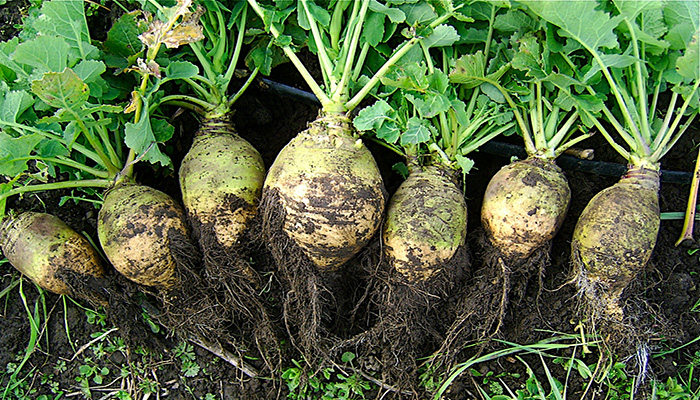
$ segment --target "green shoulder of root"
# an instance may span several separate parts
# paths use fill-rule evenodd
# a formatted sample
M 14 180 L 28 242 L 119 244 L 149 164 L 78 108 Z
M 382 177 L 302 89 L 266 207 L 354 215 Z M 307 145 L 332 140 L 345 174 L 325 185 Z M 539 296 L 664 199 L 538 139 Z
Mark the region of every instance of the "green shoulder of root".
M 159 150 L 158 144 L 172 135 L 172 128 L 163 120 L 150 117 L 147 105 L 155 98 L 162 83 L 160 66 L 154 61 L 163 42 L 175 47 L 196 39 L 196 35 L 178 36 L 179 28 L 191 13 L 189 3 L 184 0 L 170 8 L 160 8 L 157 18 L 146 15 L 143 21 L 132 14 L 125 14 L 110 31 L 107 40 L 101 44 L 107 52 L 99 52 L 90 38 L 85 19 L 83 1 L 46 1 L 41 9 L 42 15 L 33 25 L 41 34 L 20 40 L 16 39 L 2 44 L 3 91 L 0 95 L 2 152 L 0 156 L 0 172 L 11 180 L 2 186 L 0 198 L 4 213 L 5 201 L 10 196 L 31 192 L 71 188 L 115 188 L 105 193 L 104 203 L 125 204 L 119 197 L 123 187 L 133 186 L 140 188 L 129 192 L 130 207 L 114 210 L 115 218 L 106 218 L 101 210 L 97 229 L 101 239 L 116 236 L 140 237 L 139 250 L 126 250 L 108 240 L 101 243 L 108 258 L 119 271 L 143 284 L 164 288 L 172 286 L 173 280 L 158 277 L 155 281 L 137 276 L 143 271 L 144 248 L 168 249 L 150 260 L 165 263 L 163 269 L 175 267 L 173 241 L 188 242 L 184 215 L 172 201 L 162 207 L 173 206 L 176 211 L 153 214 L 131 205 L 140 204 L 139 199 L 149 202 L 163 194 L 151 195 L 155 190 L 134 185 L 133 166 L 137 161 L 144 160 L 166 166 L 170 164 L 169 158 Z M 133 232 L 134 224 L 105 225 L 106 220 L 123 219 L 138 221 L 141 231 Z M 37 180 L 56 178 L 58 172 L 66 172 L 70 180 L 36 184 Z M 109 66 L 119 68 L 121 72 L 117 81 L 105 72 Z M 31 173 L 27 164 L 31 159 L 40 172 Z M 126 123 L 123 112 L 134 112 L 133 120 Z M 125 108 L 122 98 L 130 92 L 132 100 Z M 127 227 L 131 232 L 118 231 Z
M 628 161 L 628 171 L 618 183 L 595 196 L 580 216 L 572 243 L 572 257 L 578 273 L 578 286 L 591 306 L 594 315 L 620 321 L 624 318 L 620 296 L 633 279 L 646 268 L 656 241 L 660 223 L 658 198 L 660 161 L 696 118 L 698 111 L 698 90 L 700 78 L 698 3 L 677 1 L 660 2 L 652 1 L 627 2 L 613 1 L 600 7 L 596 2 L 572 2 L 561 8 L 561 2 L 542 2 L 524 1 L 530 10 L 556 27 L 549 35 L 558 52 L 577 73 L 577 79 L 584 84 L 585 93 L 605 100 L 597 111 L 578 103 L 579 112 L 591 120 L 615 150 Z
M 268 220 L 283 215 L 283 220 L 267 224 L 277 226 L 303 253 L 316 266 L 323 269 L 337 269 L 365 246 L 378 229 L 385 205 L 385 197 L 382 179 L 375 161 L 354 130 L 349 114 L 376 86 L 387 70 L 420 42 L 422 35 L 429 36 L 454 11 L 451 2 L 420 3 L 421 14 L 412 4 L 399 5 L 374 1 L 358 1 L 316 2 L 309 0 L 301 0 L 297 6 L 284 9 L 267 7 L 254 0 L 250 0 L 251 7 L 261 16 L 276 42 L 296 67 L 322 105 L 319 117 L 285 147 L 270 168 L 263 190 L 263 204 Z M 290 30 L 292 14 L 307 36 L 308 49 L 317 55 L 320 74 L 318 82 L 293 50 L 300 44 L 294 41 L 297 31 Z M 398 28 L 405 36 L 403 43 L 387 43 L 390 38 L 396 40 Z

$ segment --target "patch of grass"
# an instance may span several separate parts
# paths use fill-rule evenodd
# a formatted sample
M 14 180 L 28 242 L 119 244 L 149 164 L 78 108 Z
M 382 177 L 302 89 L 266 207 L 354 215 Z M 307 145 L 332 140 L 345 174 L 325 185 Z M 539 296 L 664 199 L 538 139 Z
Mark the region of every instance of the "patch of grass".
M 354 371 L 353 362 L 356 354 L 347 352 L 342 355 L 340 360 L 354 372 L 347 373 L 341 366 L 323 368 L 315 374 L 309 374 L 307 369 L 297 360 L 292 360 L 293 366 L 284 369 L 281 376 L 289 390 L 288 399 L 298 400 L 307 399 L 315 399 L 326 400 L 337 399 L 341 400 L 365 398 L 364 393 L 372 388 L 372 384 L 358 373 Z

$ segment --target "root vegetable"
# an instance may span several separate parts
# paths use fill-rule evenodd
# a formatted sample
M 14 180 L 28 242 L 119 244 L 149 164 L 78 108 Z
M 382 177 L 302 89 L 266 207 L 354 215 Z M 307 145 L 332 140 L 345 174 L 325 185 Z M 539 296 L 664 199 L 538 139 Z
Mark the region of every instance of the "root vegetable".
M 537 249 L 551 241 L 562 224 L 567 212 L 571 194 L 567 180 L 559 167 L 551 160 L 531 157 L 523 161 L 517 161 L 507 165 L 497 172 L 488 184 L 484 197 L 481 213 L 482 224 L 490 241 L 507 259 L 518 260 L 526 259 Z
M 391 265 L 411 283 L 426 281 L 439 272 L 442 267 L 451 260 L 461 246 L 465 244 L 467 229 L 467 206 L 462 192 L 447 172 L 437 167 L 427 167 L 409 175 L 391 198 L 383 228 L 384 251 Z
M 0 230 L 0 243 L 3 253 L 14 267 L 42 288 L 57 294 L 72 294 L 71 289 L 59 275 L 64 271 L 70 271 L 82 275 L 88 275 L 94 277 L 103 277 L 104 271 L 100 257 L 87 239 L 75 231 L 57 217 L 49 214 L 32 212 L 24 212 L 15 217 L 9 217 L 4 221 Z
M 262 158 L 258 152 L 246 141 L 237 135 L 227 117 L 205 120 L 195 138 L 192 146 L 182 162 L 179 172 L 180 185 L 185 208 L 196 237 L 200 238 L 204 235 L 213 234 L 219 247 L 230 250 L 238 243 L 241 236 L 248 227 L 250 221 L 256 214 L 265 174 Z
M 275 211 L 267 210 L 268 214 L 279 213 L 284 220 L 282 227 L 285 234 L 298 245 L 306 256 L 321 269 L 331 270 L 336 269 L 356 254 L 370 239 L 378 229 L 386 201 L 382 178 L 374 158 L 361 141 L 353 138 L 353 129 L 349 119 L 343 115 L 323 115 L 311 124 L 309 128 L 295 137 L 280 153 L 268 173 L 262 198 L 273 196 L 278 200 Z
M 164 289 L 173 288 L 176 284 L 177 257 L 189 243 L 185 215 L 181 208 L 171 197 L 160 191 L 144 186 L 126 183 L 109 190 L 105 196 L 105 200 L 98 216 L 98 236 L 104 252 L 117 271 L 138 284 Z
M 651 256 L 656 240 L 660 225 L 658 193 L 659 187 L 659 171 L 640 168 L 633 168 L 613 186 L 605 189 L 592 198 L 582 213 L 575 228 L 572 243 L 572 256 L 579 289 L 593 306 L 592 310 L 618 321 L 622 321 L 623 312 L 620 302 L 621 294 L 637 275 L 644 270 Z

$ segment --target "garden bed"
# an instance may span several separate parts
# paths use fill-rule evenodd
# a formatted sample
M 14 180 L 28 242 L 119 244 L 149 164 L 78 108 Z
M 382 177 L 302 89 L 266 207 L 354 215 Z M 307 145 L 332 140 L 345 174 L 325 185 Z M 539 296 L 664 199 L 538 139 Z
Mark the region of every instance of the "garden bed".
M 289 392 L 289 385 L 305 379 L 299 366 L 300 356 L 290 346 L 283 351 L 282 369 L 277 375 L 252 378 L 216 353 L 175 336 L 163 328 L 152 325 L 152 338 L 141 344 L 121 337 L 113 322 L 86 304 L 40 291 L 29 281 L 23 278 L 7 263 L 0 265 L 0 290 L 8 288 L 0 300 L 0 381 L 6 398 L 71 398 L 258 399 L 296 397 L 296 391 Z M 510 390 L 533 394 L 528 366 L 549 394 L 548 373 L 566 386 L 569 400 L 598 393 L 596 398 L 623 398 L 633 390 L 633 377 L 638 374 L 634 361 L 605 358 L 594 337 L 581 336 L 594 333 L 581 312 L 575 288 L 571 282 L 570 243 L 576 220 L 592 196 L 615 183 L 618 178 L 564 168 L 573 194 L 567 218 L 552 244 L 551 265 L 522 284 L 522 295 L 512 298 L 497 340 L 467 348 L 459 354 L 458 363 L 506 349 L 512 352 L 477 363 L 458 377 L 447 392 L 446 399 L 478 399 L 480 388 L 491 395 Z M 700 382 L 689 371 L 700 363 L 700 306 L 700 261 L 696 245 L 674 246 L 683 225 L 681 220 L 663 220 L 649 270 L 625 293 L 629 304 L 644 305 L 643 323 L 650 327 L 651 341 L 650 373 L 638 389 L 649 395 L 656 381 L 664 383 L 663 389 L 669 389 L 669 378 L 697 389 Z M 240 135 L 260 151 L 266 166 L 270 166 L 283 146 L 318 114 L 318 107 L 296 98 L 273 93 L 265 83 L 257 80 L 237 103 L 233 121 Z M 472 155 L 476 166 L 466 177 L 470 263 L 463 284 L 474 282 L 484 257 L 479 242 L 481 197 L 492 175 L 510 161 L 508 154 L 496 155 L 479 152 Z M 348 387 L 361 388 L 366 398 L 380 398 L 388 390 L 388 398 L 412 398 L 393 387 L 377 387 L 382 382 L 372 354 L 362 354 L 358 359 L 345 355 L 328 378 L 318 375 L 318 381 L 339 398 Z M 11 208 L 54 213 L 79 232 L 96 241 L 97 211 L 91 203 L 64 199 L 81 194 L 68 190 L 26 195 L 10 204 Z M 662 169 L 692 173 L 700 134 L 696 124 L 662 161 Z M 176 171 L 191 143 L 197 123 L 187 113 L 180 115 L 173 109 L 171 122 L 177 129 L 168 147 Z M 251 246 L 252 265 L 270 275 L 271 288 L 263 295 L 279 313 L 273 316 L 285 344 L 281 316 L 274 300 L 284 297 L 270 265 L 271 257 L 263 246 Z M 147 166 L 136 172 L 142 183 L 163 191 L 179 200 L 178 177 L 167 171 L 154 171 Z M 384 148 L 371 142 L 367 144 L 377 160 L 389 194 L 394 193 L 402 179 L 391 168 L 400 159 Z M 689 185 L 662 182 L 660 200 L 661 212 L 685 211 Z M 620 164 L 624 161 L 611 150 L 600 134 L 582 143 L 582 147 L 595 149 L 595 160 Z M 277 67 L 269 79 L 308 91 L 290 65 Z M 11 0 L 0 7 L 0 20 L 17 22 L 24 3 L 19 0 Z M 439 377 L 424 371 L 421 385 L 416 381 L 417 398 L 428 398 Z M 566 360 L 600 369 L 592 383 L 580 369 L 567 374 Z M 531 346 L 559 337 L 563 348 Z M 110 19 L 108 13 L 99 10 L 89 23 L 98 24 Z M 369 315 L 354 315 L 355 320 L 372 321 L 372 307 L 362 309 Z M 245 363 L 255 368 L 260 360 L 242 358 Z M 145 318 L 131 322 L 149 328 Z M 430 355 L 434 348 L 425 348 L 422 357 Z M 348 316 L 338 316 L 336 325 L 345 320 Z M 1 40 L 14 33 L 6 29 Z M 361 398 L 351 391 L 346 398 Z M 582 353 L 586 343 L 591 353 Z M 376 239 L 367 252 L 377 247 Z M 355 332 L 334 332 L 341 336 Z M 534 350 L 548 356 L 541 359 Z M 37 325 L 31 325 L 30 313 Z

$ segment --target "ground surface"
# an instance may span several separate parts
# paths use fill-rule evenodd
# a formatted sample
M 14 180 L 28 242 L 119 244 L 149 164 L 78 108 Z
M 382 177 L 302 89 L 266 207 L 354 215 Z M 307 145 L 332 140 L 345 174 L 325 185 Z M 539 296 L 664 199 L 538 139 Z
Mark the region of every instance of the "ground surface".
M 27 310 L 34 313 L 36 303 L 42 334 L 37 349 L 14 378 L 15 388 L 6 392 L 7 398 L 37 398 L 42 394 L 52 398 L 58 393 L 68 396 L 100 398 L 130 393 L 133 398 L 199 399 L 250 399 L 286 396 L 285 384 L 278 375 L 270 379 L 251 379 L 229 364 L 196 345 L 187 344 L 162 332 L 152 334 L 162 346 L 143 350 L 137 344 L 121 345 L 119 332 L 112 329 L 112 324 L 69 300 L 47 293 L 40 297 L 37 288 L 25 280 L 0 299 L 0 387 L 6 388 L 15 367 L 21 362 L 31 339 Z M 583 316 L 578 313 L 574 287 L 567 283 L 570 276 L 570 239 L 578 216 L 593 195 L 616 181 L 614 177 L 564 169 L 572 190 L 572 202 L 564 225 L 553 242 L 550 265 L 544 272 L 540 285 L 536 275 L 529 280 L 525 296 L 511 304 L 506 315 L 500 339 L 525 345 L 563 333 L 576 335 Z M 659 335 L 651 343 L 657 353 L 687 343 L 700 336 L 700 315 L 692 309 L 700 297 L 700 261 L 698 254 L 689 255 L 691 247 L 674 247 L 682 225 L 681 221 L 662 221 L 658 242 L 648 271 L 644 273 L 628 296 L 645 299 L 656 314 Z M 239 133 L 260 151 L 268 167 L 281 148 L 316 115 L 316 107 L 269 92 L 262 85 L 252 87 L 239 101 L 234 119 Z M 520 359 L 505 357 L 476 365 L 474 372 L 458 378 L 449 394 L 450 398 L 473 398 L 478 394 L 474 382 L 486 387 L 496 382 L 514 389 L 521 388 L 527 377 L 525 362 L 542 378 L 546 374 L 538 357 L 530 356 Z M 70 192 L 27 196 L 12 205 L 18 208 L 52 212 L 76 229 L 95 239 L 97 211 L 88 203 L 57 205 L 61 198 Z M 466 179 L 470 239 L 479 236 L 479 212 L 481 197 L 489 178 L 510 160 L 507 155 L 476 154 L 476 168 Z M 694 343 L 662 357 L 651 358 L 651 371 L 661 380 L 684 372 L 678 368 L 687 364 L 700 350 L 700 345 Z M 697 151 L 695 145 L 700 139 L 699 129 L 692 129 L 663 162 L 663 169 L 691 172 Z M 188 149 L 195 125 L 193 120 L 186 115 L 173 120 L 178 130 L 170 150 L 176 165 Z M 688 185 L 662 183 L 660 200 L 661 212 L 684 211 Z M 153 173 L 144 168 L 139 177 L 142 182 L 179 197 L 175 174 Z M 397 159 L 377 146 L 370 146 L 382 170 L 388 191 L 393 193 L 401 179 L 390 170 Z M 4 38 L 11 34 L 8 24 L 18 23 L 16 12 L 26 3 L 13 0 L 0 7 L 0 24 Z M 587 141 L 586 146 L 597 150 L 596 160 L 621 163 L 619 158 L 607 148 L 601 136 Z M 0 265 L 0 291 L 17 281 L 17 273 L 8 263 Z M 483 262 L 478 240 L 469 241 L 472 255 L 469 271 L 476 271 Z M 275 71 L 273 79 L 293 84 L 299 81 L 291 68 L 283 67 Z M 568 398 L 580 398 L 585 381 L 572 373 Z M 552 373 L 563 381 L 565 370 L 559 365 L 548 363 Z M 595 364 L 600 353 L 594 352 L 586 356 L 576 355 L 586 363 Z M 251 254 L 258 264 L 268 262 L 269 256 L 260 248 L 260 254 Z M 284 362 L 284 368 L 294 367 L 292 352 Z M 384 393 L 375 389 L 364 393 L 369 399 Z M 465 361 L 476 352 L 468 349 L 459 356 Z M 507 347 L 495 343 L 489 350 Z M 631 366 L 626 372 L 633 375 L 636 371 Z M 556 356 L 571 357 L 567 351 Z M 604 393 L 605 385 L 596 387 Z

